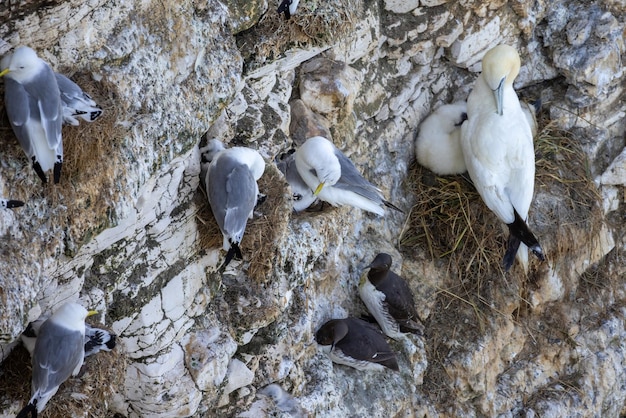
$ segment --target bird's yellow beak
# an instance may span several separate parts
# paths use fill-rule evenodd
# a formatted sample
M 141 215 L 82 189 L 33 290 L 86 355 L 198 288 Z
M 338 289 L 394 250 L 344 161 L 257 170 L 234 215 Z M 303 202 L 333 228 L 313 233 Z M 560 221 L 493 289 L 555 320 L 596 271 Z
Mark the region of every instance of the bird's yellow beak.
M 0 77 L 1 77 L 9 73 L 10 69 L 9 71 L 9 68 L 6 69 L 0 72 Z
M 317 196 L 321 191 L 325 184 L 324 182 L 321 182 L 318 186 L 314 192 L 314 195 Z
M 98 314 L 98 312 L 94 310 L 90 310 L 89 312 L 88 310 L 87 317 Z

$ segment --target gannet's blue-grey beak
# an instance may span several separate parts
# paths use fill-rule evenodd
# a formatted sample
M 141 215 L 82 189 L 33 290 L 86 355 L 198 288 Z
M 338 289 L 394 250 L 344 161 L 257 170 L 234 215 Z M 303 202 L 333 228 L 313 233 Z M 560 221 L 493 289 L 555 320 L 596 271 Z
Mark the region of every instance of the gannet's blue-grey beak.
M 503 115 L 503 99 L 504 85 L 506 78 L 506 76 L 501 79 L 501 80 L 496 90 L 494 90 L 494 94 L 496 102 L 497 110 L 498 115 Z

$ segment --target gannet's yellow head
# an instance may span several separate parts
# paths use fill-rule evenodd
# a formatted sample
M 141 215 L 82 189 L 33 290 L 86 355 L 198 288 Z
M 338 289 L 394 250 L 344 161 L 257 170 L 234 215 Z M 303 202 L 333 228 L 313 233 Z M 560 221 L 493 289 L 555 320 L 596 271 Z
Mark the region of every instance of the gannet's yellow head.
M 494 93 L 498 114 L 503 115 L 503 105 L 502 103 L 504 86 L 512 86 L 513 82 L 519 73 L 521 62 L 519 55 L 515 48 L 508 45 L 498 45 L 487 52 L 482 61 L 482 76 L 487 84 Z

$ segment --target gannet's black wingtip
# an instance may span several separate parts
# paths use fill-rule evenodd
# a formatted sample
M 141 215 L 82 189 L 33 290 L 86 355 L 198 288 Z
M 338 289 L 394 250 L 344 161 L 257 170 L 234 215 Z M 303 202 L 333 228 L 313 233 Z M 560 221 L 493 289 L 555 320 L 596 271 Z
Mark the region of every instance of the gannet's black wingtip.
M 513 222 L 507 225 L 509 228 L 510 234 L 520 241 L 524 243 L 540 261 L 545 261 L 545 257 L 541 247 L 536 237 L 530 230 L 526 223 L 514 209 L 514 214 L 515 218 Z M 510 257 L 514 258 L 517 248 L 515 251 Z M 511 238 L 509 238 L 509 248 L 511 244 Z M 507 255 L 505 255 L 505 261 L 509 251 L 507 248 Z M 519 242 L 516 246 L 519 247 Z
M 521 243 L 520 239 L 514 235 L 510 233 L 507 244 L 507 247 L 502 263 L 505 273 L 509 271 L 513 264 L 518 250 Z
M 290 3 L 291 5 L 291 0 L 283 0 L 279 6 L 277 10 L 277 13 L 284 13 L 285 19 L 286 20 L 290 19 L 291 15 L 289 9 Z

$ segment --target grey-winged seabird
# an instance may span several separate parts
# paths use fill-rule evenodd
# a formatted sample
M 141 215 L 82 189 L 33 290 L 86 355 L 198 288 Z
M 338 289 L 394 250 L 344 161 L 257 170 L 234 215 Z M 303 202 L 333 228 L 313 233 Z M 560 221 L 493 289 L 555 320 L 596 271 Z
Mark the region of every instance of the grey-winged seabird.
M 406 332 L 422 335 L 424 328 L 419 319 L 415 306 L 412 291 L 404 279 L 391 270 L 392 257 L 385 253 L 380 253 L 374 259 L 368 267 L 369 271 L 363 273 L 359 285 L 359 293 L 362 300 L 376 320 L 385 334 L 391 338 L 398 339 Z
M 85 353 L 84 348 L 85 318 L 96 313 L 95 311 L 88 311 L 77 303 L 70 302 L 63 305 L 49 318 L 41 325 L 32 355 L 32 396 L 26 407 L 21 410 L 17 418 L 27 417 L 30 412 L 35 417 L 43 410 L 50 399 L 57 391 L 60 385 L 70 377 L 78 374 L 83 363 Z
M 6 67 L 0 72 L 0 76 L 5 76 L 5 105 L 10 123 L 25 153 L 32 163 L 33 168 L 43 183 L 47 182 L 46 171 L 53 169 L 54 184 L 59 182 L 63 160 L 63 147 L 61 130 L 63 119 L 62 103 L 56 78 L 53 71 L 47 63 L 38 57 L 34 50 L 25 46 L 19 46 L 9 59 L 2 61 Z
M 307 139 L 295 152 L 295 160 L 296 168 L 302 179 L 319 199 L 327 202 L 334 206 L 350 205 L 379 215 L 384 215 L 384 206 L 400 211 L 399 209 L 384 198 L 380 190 L 364 178 L 351 161 L 326 138 L 320 136 L 316 136 Z
M 59 73 L 55 73 L 56 78 L 62 102 L 63 112 L 63 119 L 64 123 L 69 125 L 78 126 L 79 122 L 77 118 L 80 118 L 88 122 L 93 122 L 102 115 L 103 111 L 92 98 L 91 96 L 86 93 L 74 82 L 67 77 Z
M 84 343 L 85 357 L 95 354 L 101 351 L 110 351 L 116 346 L 116 335 L 106 330 L 93 327 L 88 324 L 85 324 L 85 334 Z M 26 349 L 32 356 L 41 325 L 44 323 L 47 318 L 42 318 L 29 323 L 26 329 L 21 335 L 21 340 Z
M 317 332 L 315 338 L 317 342 L 335 363 L 347 365 L 360 370 L 382 370 L 386 367 L 393 370 L 398 371 L 399 369 L 395 354 L 391 349 L 380 330 L 374 325 L 357 318 L 349 317 L 344 319 L 334 319 L 323 324 Z
M 295 160 L 295 155 L 292 153 L 285 156 L 277 162 L 277 167 L 285 176 L 285 178 L 290 186 L 292 193 L 293 209 L 297 212 L 303 211 L 313 204 L 317 199 L 317 197 L 301 177 L 297 170 Z
M 254 208 L 259 196 L 257 181 L 263 174 L 265 167 L 265 163 L 258 151 L 244 147 L 234 147 L 227 149 L 219 140 L 213 139 L 201 151 L 205 160 L 210 164 L 204 169 L 206 173 L 204 181 L 210 206 L 219 227 L 223 235 L 223 248 L 227 253 L 222 267 L 226 266 L 235 256 L 242 258 L 239 246 L 244 234 L 248 219 L 252 218 Z

